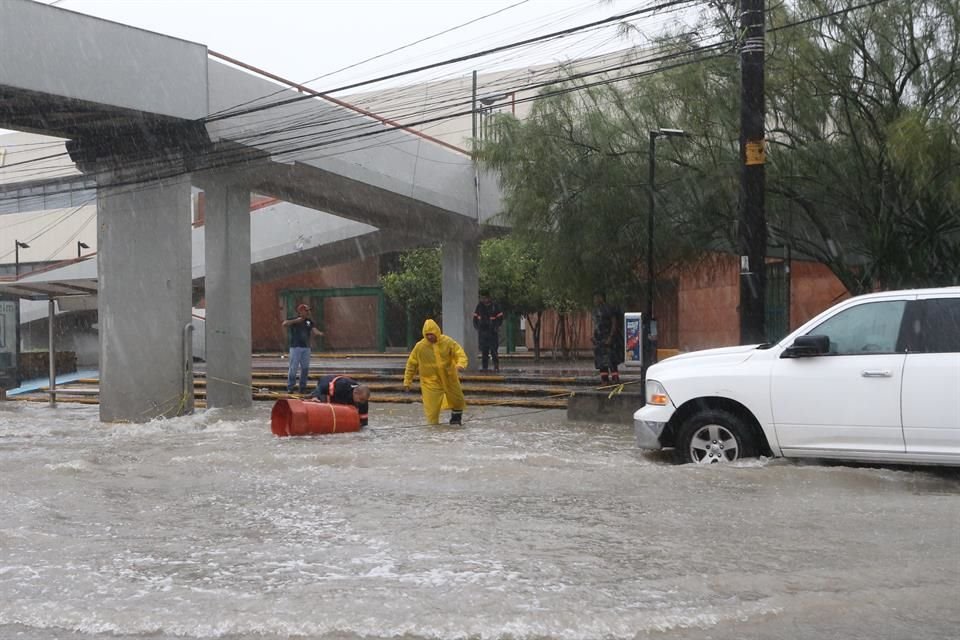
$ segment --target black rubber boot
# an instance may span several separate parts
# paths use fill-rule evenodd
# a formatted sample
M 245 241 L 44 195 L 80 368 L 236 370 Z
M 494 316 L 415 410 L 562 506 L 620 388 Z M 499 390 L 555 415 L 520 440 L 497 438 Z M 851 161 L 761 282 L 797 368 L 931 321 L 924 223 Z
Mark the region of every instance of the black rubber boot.
M 452 411 L 449 422 L 450 425 L 462 425 L 462 411 Z

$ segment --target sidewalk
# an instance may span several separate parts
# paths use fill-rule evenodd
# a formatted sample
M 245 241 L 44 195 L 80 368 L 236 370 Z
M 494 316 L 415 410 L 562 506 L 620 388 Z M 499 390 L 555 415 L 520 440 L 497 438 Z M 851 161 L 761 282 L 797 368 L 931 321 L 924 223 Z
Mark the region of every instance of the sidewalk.
M 49 384 L 49 377 L 45 377 L 22 381 L 20 386 L 6 391 L 7 396 L 14 396 L 26 393 L 30 393 L 46 389 Z M 56 378 L 57 387 L 84 378 L 99 377 L 99 371 L 95 369 L 83 369 L 75 372 L 57 375 Z
M 582 358 L 561 360 L 544 355 L 538 363 L 531 352 L 522 353 L 500 354 L 500 373 L 516 375 L 564 375 L 581 377 L 598 375 L 592 359 Z M 404 368 L 408 354 L 404 352 L 373 353 L 355 352 L 314 352 L 311 356 L 311 369 L 324 370 L 401 372 Z M 286 368 L 288 362 L 286 354 L 275 352 L 253 355 L 253 370 Z M 632 377 L 640 377 L 640 368 L 620 366 L 621 376 Z M 468 373 L 478 372 L 479 357 L 472 359 Z M 206 363 L 196 363 L 202 371 Z

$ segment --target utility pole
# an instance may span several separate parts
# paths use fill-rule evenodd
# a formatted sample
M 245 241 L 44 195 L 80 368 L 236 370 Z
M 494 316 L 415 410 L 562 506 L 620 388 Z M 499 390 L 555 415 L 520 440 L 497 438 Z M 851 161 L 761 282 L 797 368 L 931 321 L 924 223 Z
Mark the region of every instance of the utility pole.
M 765 38 L 765 0 L 741 0 L 741 42 L 741 133 L 740 138 L 741 172 L 739 238 L 741 261 L 740 294 L 740 339 L 742 344 L 766 342 L 765 326 L 767 229 L 765 213 L 765 153 L 764 60 Z
M 477 103 L 478 73 L 475 69 L 472 73 L 472 98 L 471 105 L 472 127 L 472 138 L 471 151 L 475 151 L 478 132 Z

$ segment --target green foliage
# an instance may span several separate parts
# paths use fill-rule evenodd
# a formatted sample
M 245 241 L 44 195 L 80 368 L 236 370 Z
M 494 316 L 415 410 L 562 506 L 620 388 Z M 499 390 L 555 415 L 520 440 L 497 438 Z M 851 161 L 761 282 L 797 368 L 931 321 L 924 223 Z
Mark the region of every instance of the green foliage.
M 535 243 L 527 243 L 514 236 L 484 240 L 480 245 L 479 262 L 479 288 L 490 290 L 492 296 L 504 308 L 522 315 L 544 310 L 547 305 L 547 296 L 538 248 Z M 441 306 L 441 251 L 438 247 L 408 251 L 400 255 L 400 266 L 398 270 L 381 276 L 380 281 L 387 297 L 393 303 L 438 317 Z
M 648 180 L 649 130 L 672 124 L 658 121 L 658 114 L 666 101 L 665 93 L 640 84 L 579 87 L 573 82 L 568 88 L 578 90 L 537 101 L 529 117 L 521 122 L 510 116 L 500 116 L 493 124 L 497 134 L 479 147 L 479 160 L 500 171 L 505 198 L 504 219 L 524 241 L 537 243 L 549 281 L 545 283 L 545 297 L 559 306 L 588 306 L 594 290 L 605 289 L 610 299 L 625 302 L 638 299 L 646 283 L 646 255 L 649 202 Z M 708 190 L 694 190 L 681 155 L 689 145 L 687 140 L 661 139 L 657 145 L 655 233 L 655 271 L 663 273 L 698 247 L 689 228 L 702 229 L 686 212 L 699 209 L 690 206 L 714 198 L 718 188 L 730 188 L 730 180 L 703 180 Z
M 482 241 L 479 251 L 479 283 L 481 289 L 488 289 L 504 310 L 524 315 L 528 320 L 534 332 L 535 353 L 539 359 L 539 331 L 540 313 L 549 306 L 559 307 L 563 304 L 548 286 L 552 279 L 546 278 L 543 270 L 539 243 L 525 242 L 514 235 Z M 400 264 L 396 271 L 382 275 L 380 280 L 388 300 L 409 311 L 415 318 L 426 317 L 439 318 L 442 305 L 441 290 L 441 250 L 437 248 L 414 250 L 400 255 Z
M 524 243 L 515 235 L 483 241 L 480 246 L 480 289 L 489 290 L 493 298 L 506 310 L 524 315 L 544 310 L 546 306 L 542 282 L 541 261 L 536 244 Z
M 823 261 L 854 294 L 878 288 L 954 284 L 960 267 L 960 199 L 957 194 L 960 153 L 957 134 L 960 96 L 960 5 L 953 0 L 897 0 L 784 29 L 768 66 L 768 77 L 786 76 L 795 81 L 775 84 L 770 101 L 771 119 L 778 123 L 768 138 L 776 145 L 768 183 L 773 199 L 773 232 L 805 253 Z M 836 0 L 810 0 L 782 13 L 781 20 L 794 24 L 814 16 L 830 14 L 847 6 Z
M 426 248 L 413 250 L 400 255 L 400 270 L 384 274 L 379 278 L 386 297 L 392 302 L 406 309 L 417 319 L 430 317 L 439 319 L 441 308 L 441 252 L 439 248 Z

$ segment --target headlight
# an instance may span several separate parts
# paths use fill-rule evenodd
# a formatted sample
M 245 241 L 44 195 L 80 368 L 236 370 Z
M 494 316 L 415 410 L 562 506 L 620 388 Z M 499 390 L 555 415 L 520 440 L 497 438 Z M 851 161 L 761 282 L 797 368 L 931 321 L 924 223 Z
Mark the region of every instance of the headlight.
M 663 406 L 670 404 L 670 400 L 662 384 L 654 380 L 648 380 L 646 383 L 646 402 L 648 405 Z

